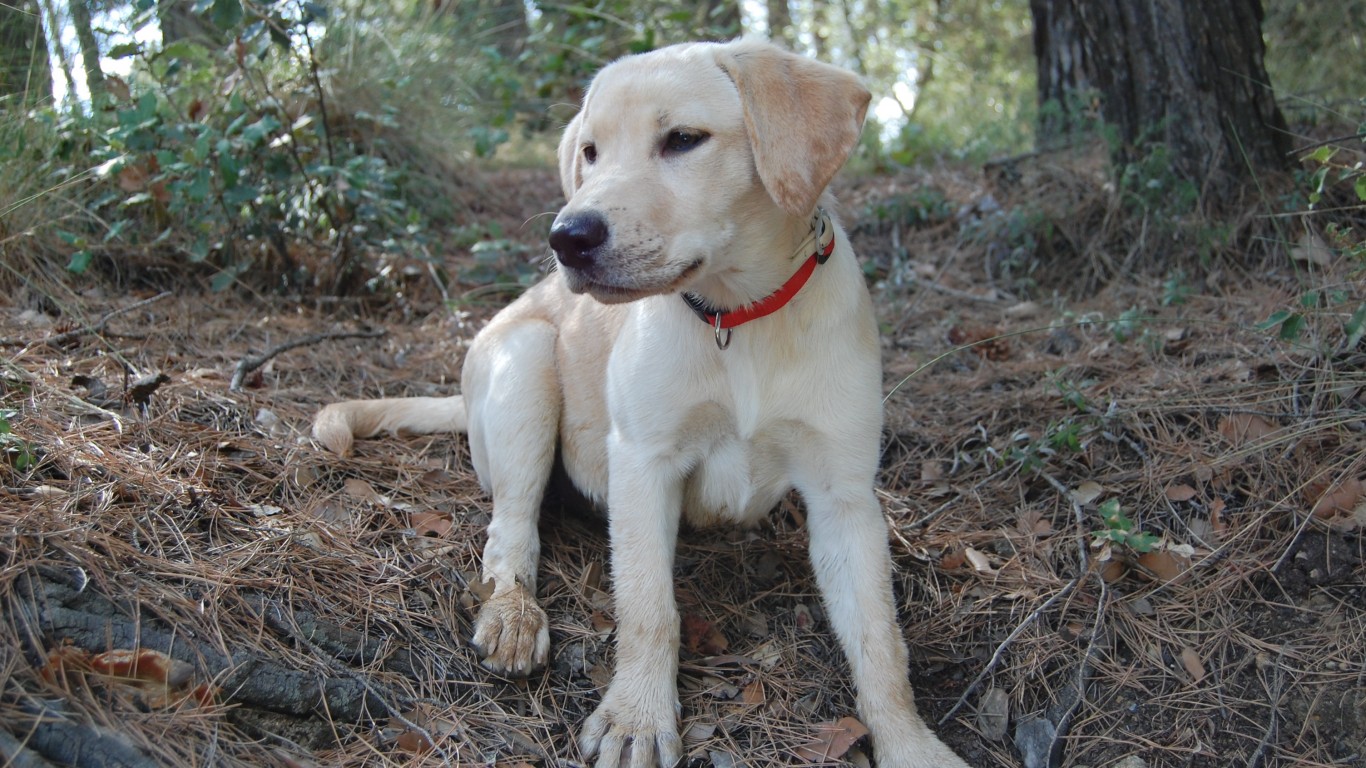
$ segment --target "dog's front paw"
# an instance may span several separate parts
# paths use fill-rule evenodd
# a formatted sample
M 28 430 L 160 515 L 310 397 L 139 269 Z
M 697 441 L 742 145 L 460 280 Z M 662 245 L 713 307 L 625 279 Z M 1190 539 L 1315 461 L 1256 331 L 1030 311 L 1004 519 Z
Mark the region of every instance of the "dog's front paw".
M 632 768 L 671 768 L 682 759 L 682 749 L 677 724 L 677 705 L 669 703 L 666 696 L 662 706 L 630 701 L 613 693 L 620 688 L 614 683 L 601 705 L 587 720 L 579 741 L 581 750 L 587 758 L 597 754 L 596 768 L 618 768 L 623 765 Z
M 476 620 L 473 644 L 483 657 L 483 666 L 496 673 L 517 676 L 525 676 L 546 663 L 549 647 L 548 618 L 529 589 L 519 582 L 494 593 L 483 605 Z

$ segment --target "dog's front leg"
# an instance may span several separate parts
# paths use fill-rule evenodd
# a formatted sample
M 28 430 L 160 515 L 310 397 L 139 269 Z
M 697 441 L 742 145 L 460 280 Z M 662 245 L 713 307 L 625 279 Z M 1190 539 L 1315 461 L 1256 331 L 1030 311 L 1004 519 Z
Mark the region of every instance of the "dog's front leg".
M 682 475 L 661 458 L 644 456 L 635 446 L 623 446 L 615 436 L 610 442 L 609 513 L 613 586 L 618 636 L 615 674 L 599 707 L 587 721 L 579 743 L 586 756 L 598 755 L 597 768 L 672 766 L 682 758 L 678 728 L 677 672 L 679 640 L 679 622 L 674 596 L 672 571 L 682 500 Z
M 822 483 L 802 490 L 809 506 L 810 550 L 816 576 L 830 620 L 846 654 L 855 681 L 859 711 L 871 731 L 879 768 L 967 768 L 965 763 L 932 733 L 916 712 L 907 675 L 908 654 L 897 622 L 891 580 L 891 564 L 886 525 L 872 489 L 851 491 L 844 495 Z

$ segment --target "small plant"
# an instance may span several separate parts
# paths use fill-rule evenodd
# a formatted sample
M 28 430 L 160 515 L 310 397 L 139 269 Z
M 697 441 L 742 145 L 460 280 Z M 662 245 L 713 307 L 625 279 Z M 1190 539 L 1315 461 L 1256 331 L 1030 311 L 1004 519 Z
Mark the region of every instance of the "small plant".
M 1159 537 L 1138 528 L 1137 524 L 1126 515 L 1117 499 L 1110 499 L 1101 504 L 1097 510 L 1101 517 L 1105 527 L 1092 533 L 1097 544 L 1109 542 L 1120 544 L 1137 553 L 1143 554 L 1152 551 L 1159 541 Z
M 20 471 L 25 471 L 31 468 L 36 462 L 36 455 L 29 443 L 12 432 L 11 421 L 17 414 L 13 411 L 0 411 L 0 452 L 11 466 Z

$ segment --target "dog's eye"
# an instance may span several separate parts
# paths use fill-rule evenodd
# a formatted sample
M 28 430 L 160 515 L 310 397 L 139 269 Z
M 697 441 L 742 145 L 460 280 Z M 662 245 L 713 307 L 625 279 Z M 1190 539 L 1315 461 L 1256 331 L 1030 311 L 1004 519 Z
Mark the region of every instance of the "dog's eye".
M 709 134 L 700 131 L 684 130 L 670 131 L 664 142 L 663 149 L 665 153 L 684 153 L 692 150 L 703 143 L 709 138 Z
M 587 163 L 592 164 L 596 162 L 597 156 L 597 151 L 594 144 L 586 144 L 582 149 L 582 153 L 583 157 Z

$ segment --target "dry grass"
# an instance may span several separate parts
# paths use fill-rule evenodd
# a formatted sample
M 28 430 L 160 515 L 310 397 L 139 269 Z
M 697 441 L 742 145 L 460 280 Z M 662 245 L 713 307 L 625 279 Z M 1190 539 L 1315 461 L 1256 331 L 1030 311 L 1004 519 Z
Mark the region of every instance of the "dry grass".
M 42 315 L 9 305 L 0 313 L 0 406 L 15 413 L 7 463 L 0 468 L 0 732 L 32 746 L 119 743 L 150 765 L 574 765 L 573 736 L 612 669 L 610 583 L 602 524 L 552 499 L 543 526 L 542 598 L 552 621 L 552 663 L 545 673 L 517 682 L 490 677 L 467 646 L 487 510 L 460 439 L 381 439 L 341 461 L 305 436 L 311 414 L 321 402 L 351 396 L 442 394 L 457 391 L 455 376 L 466 343 L 493 308 L 433 307 L 424 292 L 381 316 L 361 304 L 300 305 L 262 298 L 175 296 L 112 319 L 101 333 L 51 348 Z M 957 238 L 957 224 L 940 221 L 919 229 L 860 230 L 861 249 L 875 261 L 894 235 L 910 280 L 877 289 L 887 337 L 887 448 L 883 489 L 920 709 L 976 765 L 1022 765 L 1012 739 L 983 739 L 975 710 L 988 687 L 1005 690 L 1012 716 L 1069 719 L 1066 765 L 1108 766 L 1131 753 L 1153 765 L 1310 765 L 1358 764 L 1366 750 L 1366 613 L 1359 498 L 1331 516 L 1315 517 L 1313 506 L 1345 482 L 1366 476 L 1366 355 L 1341 348 L 1340 318 L 1323 310 L 1296 344 L 1282 342 L 1254 328 L 1298 293 L 1294 273 L 1198 284 L 1187 303 L 1164 308 L 1160 281 L 1135 278 L 1087 299 L 1021 304 L 993 281 L 984 247 Z M 680 610 L 719 633 L 681 669 L 685 744 L 699 765 L 802 765 L 796 754 L 822 724 L 853 713 L 853 697 L 806 562 L 803 512 L 794 499 L 758 535 L 708 531 L 684 536 L 677 565 Z M 1113 498 L 1140 529 L 1173 546 L 1179 577 L 1163 581 L 1123 545 L 1093 545 L 1099 505 Z M 110 649 L 162 650 L 191 666 L 189 682 L 138 684 L 90 670 L 89 656 Z M 226 386 L 238 360 L 279 342 L 365 320 L 390 333 L 381 340 L 339 341 L 289 352 L 264 367 L 241 394 Z M 119 402 L 127 371 L 170 375 L 145 408 Z M 140 297 L 84 298 L 64 301 L 90 323 Z M 956 205 L 973 193 L 972 179 L 942 173 L 936 181 Z M 1112 320 L 1137 307 L 1140 319 L 1123 340 Z M 80 374 L 105 382 L 102 399 L 71 380 Z M 878 195 L 924 180 L 881 180 Z M 979 349 L 947 341 L 1004 336 Z M 856 188 L 847 219 L 874 193 Z

